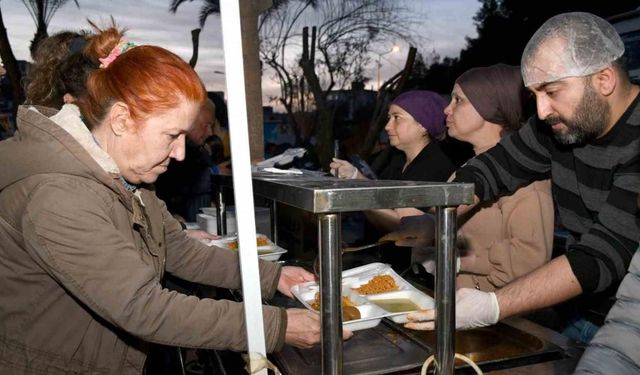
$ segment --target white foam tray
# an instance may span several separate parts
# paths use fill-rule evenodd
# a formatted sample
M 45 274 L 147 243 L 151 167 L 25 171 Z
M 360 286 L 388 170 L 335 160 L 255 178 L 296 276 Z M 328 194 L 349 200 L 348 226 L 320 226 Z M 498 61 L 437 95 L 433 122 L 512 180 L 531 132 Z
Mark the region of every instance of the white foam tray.
M 283 248 L 278 246 L 269 240 L 268 245 L 262 246 L 257 247 L 258 254 L 260 259 L 271 261 L 275 261 L 279 259 L 283 254 L 287 253 L 287 250 Z M 214 240 L 209 240 L 204 243 L 210 246 L 215 246 L 230 249 L 229 244 L 234 241 L 237 241 L 237 234 L 230 234 Z M 266 236 L 259 234 L 257 236 L 262 236 L 266 238 Z
M 354 331 L 372 328 L 378 325 L 383 318 L 387 317 L 397 323 L 407 323 L 407 312 L 396 313 L 390 312 L 375 304 L 376 300 L 383 300 L 403 298 L 409 299 L 422 309 L 434 308 L 433 298 L 420 291 L 396 273 L 388 264 L 378 263 L 372 263 L 363 266 L 343 271 L 342 276 L 342 296 L 348 297 L 356 306 L 360 312 L 361 319 L 343 322 L 343 328 Z M 382 293 L 365 295 L 358 294 L 355 288 L 367 283 L 372 278 L 379 275 L 389 275 L 394 278 L 399 290 Z M 313 310 L 311 304 L 314 300 L 316 292 L 320 292 L 317 282 L 308 282 L 296 285 L 291 290 L 292 294 L 307 308 Z

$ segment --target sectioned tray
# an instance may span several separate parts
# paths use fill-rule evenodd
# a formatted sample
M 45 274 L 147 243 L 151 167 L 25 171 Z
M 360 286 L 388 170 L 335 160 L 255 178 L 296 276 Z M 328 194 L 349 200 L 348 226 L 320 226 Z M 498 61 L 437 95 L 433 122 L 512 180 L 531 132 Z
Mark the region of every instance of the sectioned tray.
M 414 287 L 394 271 L 389 265 L 381 263 L 373 263 L 348 270 L 342 272 L 342 296 L 348 298 L 360 312 L 361 319 L 343 322 L 343 328 L 354 331 L 372 328 L 378 325 L 383 318 L 387 317 L 397 323 L 406 323 L 406 314 L 417 309 L 426 309 L 433 308 L 434 302 L 431 297 Z M 396 290 L 372 294 L 362 294 L 356 289 L 367 283 L 376 276 L 388 275 L 393 278 L 397 286 Z M 308 308 L 313 310 L 311 305 L 320 289 L 316 281 L 295 285 L 291 290 L 293 295 Z M 408 306 L 408 302 L 413 308 L 396 310 L 390 307 Z
M 265 246 L 257 246 L 258 255 L 260 259 L 271 261 L 277 261 L 283 254 L 287 253 L 287 250 L 278 246 L 266 237 L 265 235 L 257 234 L 257 238 L 263 238 L 267 243 Z M 209 240 L 205 243 L 209 246 L 215 246 L 233 250 L 237 250 L 238 239 L 237 234 L 226 235 L 214 240 Z M 235 246 L 231 245 L 235 243 Z

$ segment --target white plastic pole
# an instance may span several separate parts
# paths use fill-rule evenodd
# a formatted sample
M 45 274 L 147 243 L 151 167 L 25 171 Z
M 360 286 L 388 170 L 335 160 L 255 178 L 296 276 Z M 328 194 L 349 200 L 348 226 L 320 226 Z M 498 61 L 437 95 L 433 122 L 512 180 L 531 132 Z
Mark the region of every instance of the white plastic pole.
M 266 351 L 258 261 L 251 168 L 247 112 L 246 103 L 240 9 L 238 0 L 220 0 L 226 84 L 228 99 L 228 110 L 233 171 L 233 179 L 241 273 L 247 336 L 249 353 L 260 353 L 266 357 Z M 267 374 L 266 369 L 259 374 Z

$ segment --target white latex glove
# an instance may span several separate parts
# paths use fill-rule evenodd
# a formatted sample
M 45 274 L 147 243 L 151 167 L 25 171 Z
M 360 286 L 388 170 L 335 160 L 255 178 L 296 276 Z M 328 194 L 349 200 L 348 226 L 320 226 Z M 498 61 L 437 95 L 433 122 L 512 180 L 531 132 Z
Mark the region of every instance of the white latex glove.
M 411 255 L 411 264 L 421 264 L 428 273 L 435 275 L 436 267 L 436 253 L 434 247 L 413 247 Z M 459 273 L 461 265 L 461 261 L 460 257 L 456 256 L 456 274 Z
M 398 230 L 387 234 L 380 239 L 382 240 L 390 240 L 395 241 L 395 245 L 407 247 L 425 247 L 433 245 L 435 237 L 435 219 L 433 215 L 429 214 L 423 214 L 425 215 L 409 216 L 405 216 L 400 219 L 400 226 Z
M 434 274 L 426 267 L 425 263 L 435 262 L 435 248 L 431 246 L 428 247 L 413 247 L 411 253 L 411 264 L 421 264 L 429 273 Z
M 456 291 L 456 329 L 463 330 L 488 326 L 498 323 L 500 310 L 495 293 L 491 292 L 483 292 L 476 289 L 466 288 L 462 288 Z M 435 310 L 422 310 L 406 315 L 409 322 L 404 325 L 406 328 L 418 330 L 433 330 L 435 326 L 434 318 Z
M 341 179 L 355 179 L 359 177 L 359 172 L 357 168 L 347 161 L 341 159 L 333 158 L 330 164 L 330 173 L 335 176 Z
M 427 272 L 435 276 L 436 274 L 436 263 L 435 258 L 432 259 L 421 262 L 421 263 L 426 272 Z M 460 269 L 461 262 L 459 257 L 456 257 L 456 274 L 459 273 Z

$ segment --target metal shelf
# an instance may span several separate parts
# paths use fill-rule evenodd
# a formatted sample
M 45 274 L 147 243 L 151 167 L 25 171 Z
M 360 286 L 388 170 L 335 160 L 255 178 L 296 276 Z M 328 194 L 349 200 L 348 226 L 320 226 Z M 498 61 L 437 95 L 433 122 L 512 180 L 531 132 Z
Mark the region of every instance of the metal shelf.
M 436 237 L 438 277 L 436 281 L 436 309 L 439 319 L 436 328 L 437 343 L 436 358 L 443 373 L 452 373 L 454 366 L 455 329 L 454 325 L 455 303 L 455 230 L 456 206 L 473 202 L 473 184 L 419 182 L 382 180 L 343 180 L 314 174 L 280 175 L 253 174 L 253 193 L 259 196 L 296 207 L 316 214 L 319 234 L 322 341 L 321 347 L 322 359 L 322 374 L 343 374 L 343 351 L 341 313 L 341 272 L 342 268 L 341 247 L 341 213 L 374 209 L 409 207 L 434 207 L 436 214 Z M 224 223 L 224 201 L 221 188 L 217 197 L 218 223 Z M 214 176 L 214 184 L 228 187 L 232 185 L 231 176 Z

